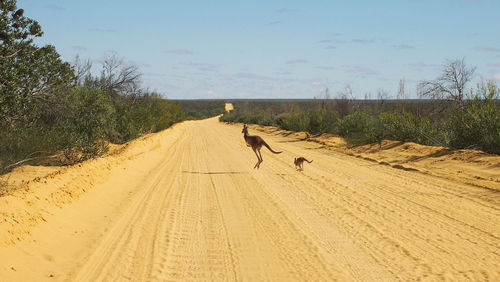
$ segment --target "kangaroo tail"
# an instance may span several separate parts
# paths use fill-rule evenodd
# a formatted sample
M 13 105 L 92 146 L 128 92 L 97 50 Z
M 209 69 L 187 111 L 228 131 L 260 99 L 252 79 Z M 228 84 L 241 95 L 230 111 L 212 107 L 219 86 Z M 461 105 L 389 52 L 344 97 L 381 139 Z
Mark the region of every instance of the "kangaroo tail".
M 263 144 L 263 145 L 267 147 L 272 153 L 277 154 L 283 153 L 280 151 L 281 152 L 277 152 L 272 149 L 271 148 L 265 141 Z
M 314 161 L 312 160 L 310 161 L 306 159 L 304 160 L 308 162 L 308 163 L 312 163 Z

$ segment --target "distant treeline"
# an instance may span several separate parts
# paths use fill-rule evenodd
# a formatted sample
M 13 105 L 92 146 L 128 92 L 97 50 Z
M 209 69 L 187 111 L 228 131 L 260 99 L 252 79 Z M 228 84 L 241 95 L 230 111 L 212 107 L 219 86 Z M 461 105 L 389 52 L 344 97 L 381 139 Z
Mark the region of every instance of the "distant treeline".
M 173 101 L 181 106 L 184 116 L 186 120 L 190 120 L 203 119 L 216 116 L 225 113 L 225 102 L 222 100 L 210 100 L 198 99 L 196 100 L 171 100 Z
M 224 122 L 237 122 L 276 126 L 287 130 L 308 132 L 312 134 L 330 133 L 344 137 L 352 146 L 380 142 L 384 139 L 415 142 L 420 144 L 446 146 L 453 148 L 460 148 L 479 149 L 492 153 L 500 154 L 500 108 L 499 99 L 500 89 L 492 82 L 480 84 L 460 105 L 451 100 L 417 100 L 357 100 L 344 98 L 334 99 L 288 100 L 232 100 L 235 110 L 222 116 L 220 120 Z

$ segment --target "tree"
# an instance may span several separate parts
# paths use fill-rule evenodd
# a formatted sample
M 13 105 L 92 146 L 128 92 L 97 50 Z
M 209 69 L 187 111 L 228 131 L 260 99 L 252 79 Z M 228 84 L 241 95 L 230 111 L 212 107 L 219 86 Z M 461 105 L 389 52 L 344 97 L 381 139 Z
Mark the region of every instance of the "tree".
M 68 84 L 73 78 L 73 72 L 70 64 L 63 62 L 53 46 L 49 45 L 38 47 L 33 42 L 34 38 L 42 36 L 43 32 L 38 22 L 24 16 L 24 9 L 17 9 L 15 0 L 2 0 L 0 4 L 0 47 L 0 126 L 11 125 L 16 121 L 21 121 L 26 124 L 33 120 L 36 110 L 36 105 L 46 101 L 56 87 Z
M 399 83 L 399 87 L 397 97 L 398 100 L 400 100 L 401 110 L 402 113 L 406 112 L 405 111 L 405 102 L 406 98 L 405 87 L 405 81 L 404 79 L 400 79 Z
M 400 79 L 399 83 L 399 87 L 397 97 L 398 100 L 402 100 L 406 99 L 405 90 L 405 79 Z
M 92 62 L 88 59 L 84 61 L 83 62 L 80 58 L 77 54 L 73 63 L 73 69 L 75 74 L 74 79 L 73 85 L 76 86 L 84 86 L 86 80 L 90 80 L 92 79 L 90 69 L 91 71 L 92 66 Z
M 340 91 L 334 101 L 334 107 L 337 111 L 339 114 L 340 118 L 342 118 L 347 115 L 351 113 L 352 111 L 356 111 L 357 109 L 354 104 L 355 98 L 355 96 L 351 87 L 349 84 L 346 84 L 343 90 Z
M 383 112 L 384 112 L 384 105 L 386 101 L 386 100 L 391 99 L 391 96 L 388 91 L 385 90 L 380 88 L 380 89 L 377 90 L 377 103 L 376 101 L 377 109 L 377 113 L 379 114 Z
M 435 99 L 446 99 L 454 101 L 463 112 L 464 108 L 464 96 L 467 84 L 471 79 L 475 70 L 474 66 L 470 68 L 466 66 L 464 59 L 457 59 L 455 60 L 449 60 L 445 62 L 443 71 L 440 77 L 434 80 L 428 81 L 421 81 L 418 85 L 419 96 L 424 97 L 429 97 Z
M 314 97 L 315 100 L 318 99 L 318 109 L 323 110 L 327 110 L 327 104 L 330 100 L 329 88 L 325 88 L 325 90 L 321 92 L 319 96 L 318 97 Z
M 133 65 L 127 65 L 113 53 L 106 55 L 103 65 L 103 69 L 101 75 L 101 88 L 109 93 L 123 95 L 136 94 L 140 94 L 140 86 L 141 74 L 138 67 Z

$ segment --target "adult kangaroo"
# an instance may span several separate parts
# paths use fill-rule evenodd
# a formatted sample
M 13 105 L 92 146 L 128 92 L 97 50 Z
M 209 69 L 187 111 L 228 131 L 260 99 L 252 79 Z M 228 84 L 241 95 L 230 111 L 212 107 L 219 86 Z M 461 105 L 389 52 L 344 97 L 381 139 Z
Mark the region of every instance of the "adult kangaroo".
M 248 128 L 246 124 L 245 123 L 243 128 L 242 133 L 244 133 L 244 138 L 247 144 L 247 146 L 252 147 L 252 148 L 258 159 L 258 162 L 255 164 L 254 169 L 256 168 L 258 169 L 263 161 L 260 150 L 261 150 L 262 146 L 266 146 L 272 153 L 276 154 L 283 153 L 281 152 L 277 152 L 272 149 L 260 136 L 253 135 L 249 135 L 248 132 Z

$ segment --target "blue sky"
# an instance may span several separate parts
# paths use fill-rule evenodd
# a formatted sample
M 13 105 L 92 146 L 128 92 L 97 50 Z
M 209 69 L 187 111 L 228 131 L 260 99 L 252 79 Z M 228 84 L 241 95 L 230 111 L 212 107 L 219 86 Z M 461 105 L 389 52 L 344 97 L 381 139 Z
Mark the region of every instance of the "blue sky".
M 465 58 L 467 65 L 478 67 L 473 81 L 492 79 L 500 83 L 500 0 L 405 0 L 351 1 L 139 1 L 119 0 L 97 1 L 51 0 L 17 0 L 18 7 L 25 9 L 25 15 L 39 21 L 45 33 L 37 44 L 54 44 L 64 60 L 73 61 L 75 55 L 94 61 L 94 72 L 100 71 L 100 64 L 106 52 L 115 52 L 127 62 L 138 66 L 143 74 L 143 86 L 158 91 L 168 98 L 314 98 L 327 88 L 333 97 L 350 85 L 355 96 L 362 99 L 369 92 L 374 99 L 380 90 L 386 90 L 392 97 L 396 96 L 399 80 L 405 78 L 407 92 L 414 98 L 418 81 L 437 77 L 446 59 Z

